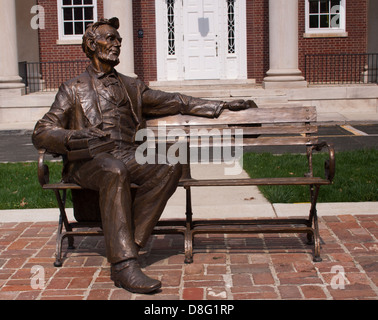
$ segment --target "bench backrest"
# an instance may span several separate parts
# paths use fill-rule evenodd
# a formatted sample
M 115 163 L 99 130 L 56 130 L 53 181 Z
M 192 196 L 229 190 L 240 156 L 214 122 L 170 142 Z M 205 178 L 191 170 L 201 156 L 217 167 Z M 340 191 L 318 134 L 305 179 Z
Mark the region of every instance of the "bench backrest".
M 214 131 L 210 131 L 215 128 L 222 129 L 230 129 L 234 132 L 240 134 L 239 130 L 243 130 L 243 145 L 310 145 L 318 142 L 318 128 L 316 124 L 317 118 L 316 107 L 284 106 L 286 107 L 267 107 L 255 109 L 251 109 L 233 112 L 227 110 L 222 113 L 220 117 L 215 119 L 182 115 L 177 115 L 147 120 L 147 127 L 157 132 L 159 126 L 165 125 L 168 133 L 170 129 L 182 129 L 188 134 L 193 132 L 193 129 L 205 129 L 200 131 L 206 136 L 206 129 L 213 136 Z

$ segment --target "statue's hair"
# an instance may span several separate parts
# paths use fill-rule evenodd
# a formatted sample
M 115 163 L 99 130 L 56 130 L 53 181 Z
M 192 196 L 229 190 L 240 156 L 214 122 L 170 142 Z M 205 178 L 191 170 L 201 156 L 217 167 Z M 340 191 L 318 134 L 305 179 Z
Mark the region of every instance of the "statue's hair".
M 88 58 L 92 59 L 94 53 L 88 45 L 88 40 L 90 40 L 94 41 L 96 37 L 96 31 L 100 26 L 105 25 L 109 25 L 113 27 L 118 30 L 120 25 L 119 23 L 119 19 L 115 17 L 114 18 L 108 19 L 102 19 L 97 22 L 88 25 L 85 32 L 83 36 L 82 47 L 82 48 L 84 52 Z

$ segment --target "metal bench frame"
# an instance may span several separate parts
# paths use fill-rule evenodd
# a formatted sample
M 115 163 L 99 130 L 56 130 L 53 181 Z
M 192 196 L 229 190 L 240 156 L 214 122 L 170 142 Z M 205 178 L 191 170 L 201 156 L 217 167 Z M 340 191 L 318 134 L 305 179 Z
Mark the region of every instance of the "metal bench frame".
M 191 178 L 190 165 L 184 165 L 184 172 L 179 186 L 186 189 L 186 206 L 185 219 L 160 221 L 154 230 L 154 234 L 182 234 L 185 239 L 185 263 L 193 263 L 193 245 L 195 234 L 217 234 L 300 233 L 306 233 L 309 244 L 314 246 L 314 261 L 318 262 L 322 260 L 320 256 L 320 239 L 317 212 L 316 207 L 320 186 L 325 185 L 330 185 L 335 175 L 335 153 L 333 145 L 323 142 L 319 143 L 317 134 L 318 130 L 316 108 L 310 107 L 287 106 L 253 109 L 237 112 L 224 112 L 220 118 L 216 119 L 182 116 L 172 116 L 148 121 L 147 126 L 152 130 L 157 130 L 159 121 L 163 121 L 171 128 L 181 128 L 189 134 L 191 128 L 206 128 L 210 129 L 219 128 L 243 129 L 244 137 L 243 146 L 265 146 L 300 145 L 304 146 L 306 151 L 309 171 L 305 173 L 304 177 L 221 179 L 202 179 L 198 180 Z M 308 218 L 284 219 L 254 219 L 251 212 L 251 219 L 225 220 L 193 220 L 191 189 L 195 187 L 234 186 L 261 186 L 263 185 L 309 185 L 311 206 Z M 62 244 L 64 239 L 68 238 L 69 249 L 74 249 L 74 236 L 102 236 L 101 222 L 69 222 L 67 216 L 65 207 L 67 190 L 81 190 L 80 185 L 64 183 L 49 184 L 49 170 L 45 160 L 46 150 L 39 150 L 38 178 L 43 189 L 54 191 L 60 211 L 60 216 L 56 244 L 56 260 L 54 264 L 57 268 L 62 266 Z M 325 178 L 314 177 L 312 160 L 314 151 L 319 151 L 328 148 L 329 158 L 325 163 Z M 190 143 L 188 143 L 188 161 L 190 161 Z M 83 228 L 92 228 L 96 230 L 85 231 L 79 230 Z M 139 187 L 133 184 L 133 188 Z

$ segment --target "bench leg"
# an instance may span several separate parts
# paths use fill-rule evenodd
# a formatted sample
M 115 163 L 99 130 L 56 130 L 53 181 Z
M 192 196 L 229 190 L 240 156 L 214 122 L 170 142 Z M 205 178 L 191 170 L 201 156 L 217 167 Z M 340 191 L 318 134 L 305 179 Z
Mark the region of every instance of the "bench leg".
M 323 260 L 320 256 L 321 245 L 320 244 L 320 237 L 317 212 L 316 206 L 319 193 L 320 186 L 310 186 L 311 200 L 311 206 L 309 220 L 309 227 L 313 227 L 313 232 L 312 234 L 308 234 L 307 238 L 309 244 L 313 244 L 314 246 L 314 256 L 313 261 L 316 262 L 320 262 Z
M 63 220 L 61 216 L 60 216 L 59 220 L 59 224 L 58 229 L 56 241 L 56 251 L 55 256 L 56 254 L 56 259 L 54 263 L 54 266 L 59 268 L 62 267 L 62 245 L 63 237 L 62 239 L 63 224 Z
M 314 237 L 313 233 L 308 233 L 307 236 L 307 245 L 314 245 Z
M 192 208 L 191 190 L 190 187 L 186 188 L 186 220 L 185 241 L 185 264 L 189 264 L 193 263 L 193 224 L 192 215 L 193 217 Z
M 193 263 L 193 232 L 190 230 L 186 230 L 185 235 L 185 261 L 183 261 L 187 264 L 189 264 Z
M 315 231 L 314 238 L 314 256 L 313 261 L 316 262 L 321 262 L 322 260 L 322 258 L 320 256 L 320 247 L 321 249 L 320 242 L 320 237 L 318 225 L 318 219 L 317 214 L 315 214 L 314 219 L 314 233 Z
M 59 224 L 57 233 L 56 246 L 56 260 L 54 263 L 54 267 L 62 267 L 62 244 L 65 237 L 63 231 L 63 226 L 66 231 L 72 231 L 72 229 L 68 221 L 68 220 L 65 208 L 66 200 L 66 190 L 63 190 L 62 195 L 61 195 L 59 190 L 54 190 L 55 195 L 59 206 L 60 213 Z M 68 249 L 75 249 L 74 244 L 74 236 L 68 236 Z

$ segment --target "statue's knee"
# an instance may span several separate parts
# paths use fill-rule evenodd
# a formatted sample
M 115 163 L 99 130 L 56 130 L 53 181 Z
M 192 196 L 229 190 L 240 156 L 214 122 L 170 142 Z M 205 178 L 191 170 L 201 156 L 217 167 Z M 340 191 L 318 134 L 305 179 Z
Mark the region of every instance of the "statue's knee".
M 116 178 L 123 181 L 130 181 L 130 174 L 127 168 L 122 161 L 115 159 L 111 159 L 104 164 L 103 169 L 107 174 L 107 175 L 113 177 L 111 178 Z

